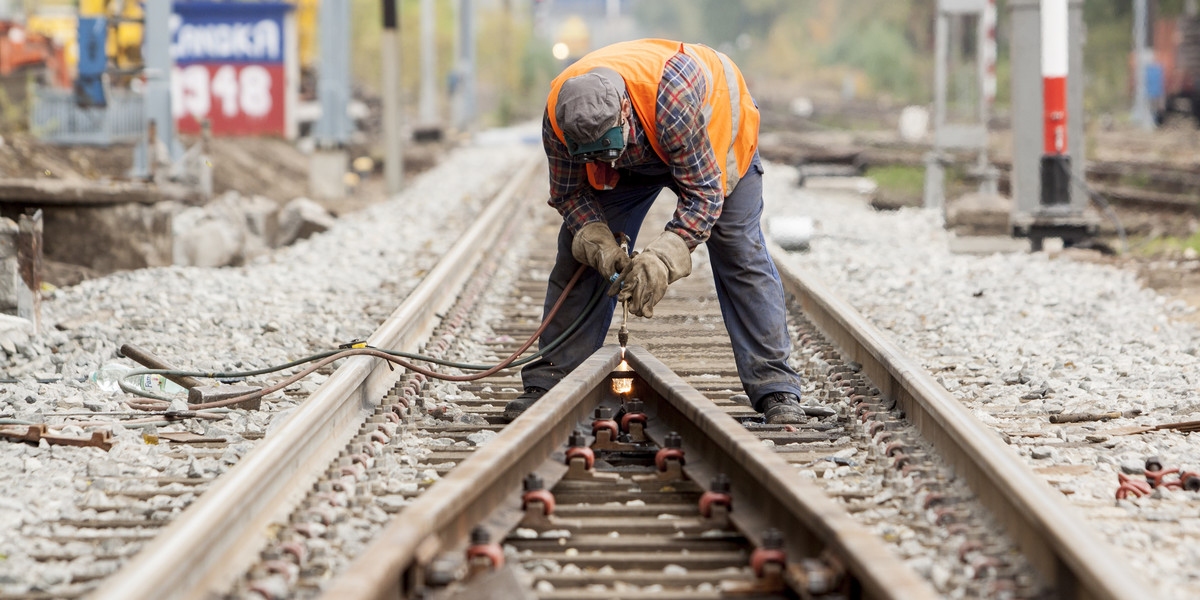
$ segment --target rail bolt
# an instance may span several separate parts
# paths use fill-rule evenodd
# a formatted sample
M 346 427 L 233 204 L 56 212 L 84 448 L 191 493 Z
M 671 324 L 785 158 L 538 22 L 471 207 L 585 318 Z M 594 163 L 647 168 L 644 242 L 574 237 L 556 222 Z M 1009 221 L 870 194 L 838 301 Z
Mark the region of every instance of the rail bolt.
M 711 518 L 713 515 L 714 507 L 719 506 L 724 507 L 724 512 L 728 513 L 732 506 L 731 487 L 731 483 L 729 479 L 725 474 L 721 473 L 714 477 L 711 483 L 711 489 L 703 494 L 699 501 L 699 510 L 701 515 L 705 518 Z
M 1147 483 L 1149 484 L 1150 488 L 1156 488 L 1164 484 L 1164 478 L 1168 475 L 1180 472 L 1179 468 L 1163 469 L 1160 464 L 1158 469 L 1151 470 L 1149 469 L 1145 470 L 1144 475 Z
M 1192 492 L 1200 491 L 1200 473 L 1192 472 L 1182 472 L 1180 475 L 1180 479 L 1182 488 L 1188 491 L 1194 491 Z
M 541 513 L 546 517 L 553 513 L 556 503 L 554 496 L 549 490 L 544 489 L 544 484 L 541 478 L 535 474 L 529 474 L 525 479 L 523 483 L 524 491 L 522 498 L 522 510 L 528 510 L 533 503 L 541 503 L 542 507 Z
M 593 468 L 595 457 L 593 450 L 587 446 L 587 441 L 585 436 L 579 431 L 574 431 L 569 438 L 569 447 L 566 453 L 566 464 L 570 465 L 575 457 L 581 458 L 585 463 L 585 470 L 590 470 Z
M 570 447 L 587 447 L 588 445 L 586 437 L 582 432 L 575 430 L 570 434 L 568 441 Z
M 470 574 L 474 575 L 499 568 L 504 565 L 504 555 L 500 545 L 491 542 L 491 535 L 482 527 L 475 527 L 470 534 L 471 544 L 466 551 Z
M 631 423 L 639 423 L 644 427 L 647 420 L 644 410 L 644 404 L 640 399 L 634 398 L 624 403 L 623 407 L 624 413 L 621 418 L 620 427 L 622 431 L 629 432 Z
M 1163 464 L 1158 456 L 1152 456 L 1145 459 L 1144 470 L 1148 472 L 1159 471 L 1163 469 Z
M 906 444 L 901 441 L 896 441 L 888 444 L 885 448 L 885 455 L 889 457 L 894 457 L 896 454 L 905 452 L 907 448 Z
M 592 434 L 598 443 L 610 442 L 614 442 L 618 439 L 619 431 L 618 423 L 612 417 L 612 410 L 606 407 L 598 407 L 595 412 L 595 419 L 592 423 Z M 603 432 L 607 432 L 607 438 L 602 437 Z
M 762 538 L 762 545 L 753 552 L 750 560 L 753 571 L 757 577 L 761 578 L 771 575 L 780 575 L 786 566 L 786 554 L 783 549 L 783 535 L 779 530 L 772 528 L 765 531 Z M 776 565 L 777 570 L 772 569 L 773 573 L 768 573 L 768 565 Z
M 664 438 L 664 447 L 659 450 L 655 456 L 655 463 L 658 471 L 663 472 L 667 471 L 668 467 L 668 461 L 673 460 L 678 461 L 679 466 L 685 464 L 684 454 L 682 448 L 682 438 L 675 432 L 671 432 Z

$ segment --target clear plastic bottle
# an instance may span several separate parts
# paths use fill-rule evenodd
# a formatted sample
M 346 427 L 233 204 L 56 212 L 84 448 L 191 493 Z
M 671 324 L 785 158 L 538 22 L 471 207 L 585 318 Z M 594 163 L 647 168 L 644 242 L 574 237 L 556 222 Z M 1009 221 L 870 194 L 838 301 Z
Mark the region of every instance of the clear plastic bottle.
M 111 393 L 121 391 L 119 382 L 122 377 L 135 369 L 118 363 L 112 362 L 104 365 L 98 370 L 89 375 L 88 380 L 93 382 L 104 391 Z M 187 390 L 159 374 L 144 374 L 139 376 L 127 379 L 127 384 L 152 393 L 176 394 Z
M 118 363 L 106 363 L 99 369 L 89 375 L 88 380 L 95 383 L 101 390 L 111 393 L 120 391 L 119 379 L 133 369 Z
M 186 389 L 162 375 L 156 374 L 144 374 L 131 379 L 132 384 L 146 391 L 158 393 L 173 394 L 187 391 Z

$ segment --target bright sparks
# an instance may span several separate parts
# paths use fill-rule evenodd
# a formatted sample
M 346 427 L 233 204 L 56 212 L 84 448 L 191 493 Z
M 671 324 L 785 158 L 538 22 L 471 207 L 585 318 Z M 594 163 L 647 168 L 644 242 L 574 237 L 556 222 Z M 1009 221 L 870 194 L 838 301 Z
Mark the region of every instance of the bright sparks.
M 612 378 L 612 389 L 615 394 L 627 394 L 632 390 L 633 384 L 633 380 L 630 378 Z
M 632 391 L 633 381 L 633 377 L 612 377 L 612 391 L 617 394 L 627 394 Z M 620 372 L 629 372 L 631 370 L 626 361 L 622 360 L 615 371 Z

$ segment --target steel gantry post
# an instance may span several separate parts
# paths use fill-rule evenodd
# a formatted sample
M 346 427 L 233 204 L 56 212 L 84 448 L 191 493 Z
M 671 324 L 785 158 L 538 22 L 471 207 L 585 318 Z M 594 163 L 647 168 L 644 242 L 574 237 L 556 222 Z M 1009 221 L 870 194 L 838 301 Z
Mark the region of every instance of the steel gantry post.
M 975 151 L 977 158 L 975 174 L 980 178 L 980 193 L 992 195 L 997 193 L 998 170 L 990 165 L 988 154 L 990 109 L 995 96 L 995 0 L 938 0 L 935 28 L 935 56 L 934 149 L 925 156 L 926 171 L 924 189 L 924 207 L 944 211 L 946 203 L 944 186 L 945 166 L 954 151 Z M 975 37 L 978 41 L 974 56 L 976 81 L 964 80 L 961 65 L 964 52 L 962 36 L 953 34 L 950 28 L 962 26 L 971 19 L 975 20 Z M 975 120 L 953 122 L 951 118 L 950 80 L 952 73 L 969 85 L 958 101 L 968 99 L 976 101 Z
M 381 35 L 383 104 L 384 170 L 387 193 L 393 195 L 400 193 L 403 179 L 403 147 L 401 129 L 401 112 L 399 83 L 400 79 L 400 63 L 397 28 L 398 22 L 398 0 L 382 0 L 383 31 Z

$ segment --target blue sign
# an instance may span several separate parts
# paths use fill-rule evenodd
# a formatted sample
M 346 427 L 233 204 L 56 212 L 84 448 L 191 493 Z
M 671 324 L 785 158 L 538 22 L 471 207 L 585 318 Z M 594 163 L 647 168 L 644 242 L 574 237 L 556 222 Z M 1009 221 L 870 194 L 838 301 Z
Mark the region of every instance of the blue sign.
M 1163 68 L 1162 65 L 1156 62 L 1152 62 L 1146 65 L 1146 85 L 1148 98 L 1152 101 L 1156 101 L 1163 98 L 1165 89 Z
M 236 3 L 232 2 L 175 2 L 171 23 L 171 54 L 176 64 L 203 63 L 229 63 L 282 64 L 284 60 L 284 17 L 295 5 L 283 2 Z
M 107 36 L 106 19 L 79 17 L 77 29 L 79 54 L 74 89 L 78 106 L 106 107 L 106 100 L 103 79 L 107 66 L 106 44 Z

